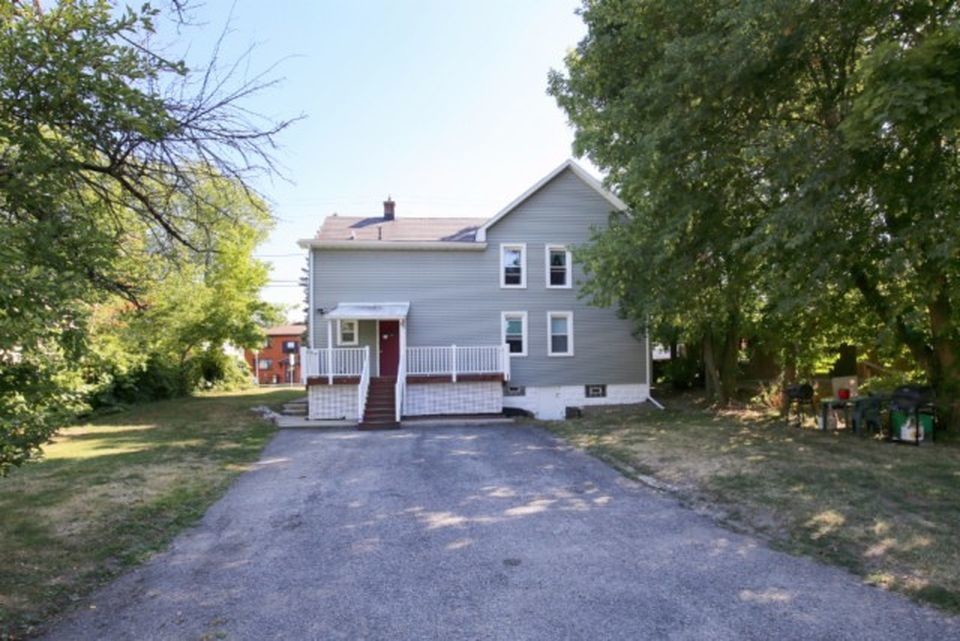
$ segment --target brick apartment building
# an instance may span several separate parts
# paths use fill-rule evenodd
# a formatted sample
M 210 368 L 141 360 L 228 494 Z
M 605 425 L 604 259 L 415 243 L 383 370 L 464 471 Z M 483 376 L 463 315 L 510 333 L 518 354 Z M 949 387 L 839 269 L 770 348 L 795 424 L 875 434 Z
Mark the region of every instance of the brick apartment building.
M 300 370 L 299 353 L 306 326 L 296 324 L 273 327 L 266 330 L 267 337 L 264 347 L 259 350 L 246 350 L 244 355 L 247 363 L 259 384 L 300 384 Z

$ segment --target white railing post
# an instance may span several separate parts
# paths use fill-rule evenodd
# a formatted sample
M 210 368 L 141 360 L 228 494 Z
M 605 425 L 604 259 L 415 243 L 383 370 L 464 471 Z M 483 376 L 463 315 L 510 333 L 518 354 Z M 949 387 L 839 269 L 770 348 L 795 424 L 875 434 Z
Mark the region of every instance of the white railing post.
M 451 368 L 452 382 L 457 382 L 457 348 L 454 343 L 451 347 Z
M 363 421 L 365 411 L 365 407 L 369 385 L 370 371 L 369 346 L 364 346 L 362 354 L 362 361 L 360 367 L 360 381 L 358 387 L 358 423 Z
M 511 375 L 511 365 L 509 348 L 509 344 L 504 343 L 501 347 L 501 358 L 502 364 L 501 368 L 504 380 L 509 382 Z
M 333 385 L 333 369 L 332 365 L 333 357 L 333 348 L 332 346 L 333 342 L 332 321 L 328 319 L 327 324 L 327 350 L 326 352 L 327 356 L 326 360 L 327 364 L 328 385 Z
M 400 353 L 398 366 L 397 379 L 395 385 L 395 419 L 398 424 L 401 420 L 405 394 L 407 366 L 406 361 L 406 351 L 404 348 Z
M 301 347 L 299 351 L 300 351 L 300 357 L 301 383 L 306 385 L 307 377 L 307 362 L 306 358 L 307 350 L 305 347 Z

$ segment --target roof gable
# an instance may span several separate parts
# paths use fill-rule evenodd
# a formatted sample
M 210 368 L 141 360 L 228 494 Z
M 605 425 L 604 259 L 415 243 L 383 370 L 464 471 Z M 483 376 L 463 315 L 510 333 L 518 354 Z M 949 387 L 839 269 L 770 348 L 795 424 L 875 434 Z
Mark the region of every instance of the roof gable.
M 481 242 L 486 242 L 486 231 L 491 227 L 511 213 L 531 197 L 560 175 L 564 171 L 569 169 L 574 175 L 608 202 L 618 211 L 627 210 L 627 205 L 619 197 L 604 188 L 601 183 L 592 176 L 572 159 L 568 159 L 561 164 L 478 228 L 476 232 L 476 241 Z

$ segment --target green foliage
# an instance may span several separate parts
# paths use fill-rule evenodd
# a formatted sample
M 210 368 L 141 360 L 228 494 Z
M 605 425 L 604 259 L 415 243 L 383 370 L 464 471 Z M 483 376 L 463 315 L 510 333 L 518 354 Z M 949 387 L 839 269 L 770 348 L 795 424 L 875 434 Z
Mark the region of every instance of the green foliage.
M 960 397 L 960 234 L 960 29 L 957 2 L 894 2 L 798 3 L 785 0 L 681 3 L 668 0 L 590 0 L 580 9 L 589 34 L 567 58 L 565 73 L 552 72 L 549 89 L 577 129 L 575 147 L 602 167 L 633 210 L 580 251 L 591 278 L 590 293 L 597 304 L 616 303 L 640 323 L 680 325 L 688 342 L 702 336 L 724 346 L 745 336 L 776 344 L 786 365 L 814 364 L 831 341 L 851 339 L 887 358 L 907 349 L 945 400 Z
M 189 379 L 192 389 L 197 389 L 223 391 L 235 391 L 245 389 L 251 386 L 252 379 L 249 367 L 244 361 L 226 354 L 221 350 L 207 350 L 191 360 Z
M 222 354 L 225 344 L 251 348 L 264 342 L 262 326 L 278 322 L 278 309 L 259 300 L 259 291 L 269 278 L 267 265 L 251 257 L 256 246 L 263 241 L 272 223 L 261 203 L 251 200 L 232 183 L 222 180 L 210 184 L 211 200 L 221 200 L 221 206 L 230 208 L 231 220 L 218 220 L 214 206 L 197 210 L 211 217 L 203 232 L 210 235 L 208 252 L 198 253 L 182 246 L 174 256 L 143 255 L 148 274 L 140 283 L 142 307 L 135 307 L 115 298 L 111 304 L 98 306 L 91 329 L 91 349 L 88 356 L 88 380 L 97 387 L 96 406 L 169 398 L 199 389 L 236 389 L 250 377 L 238 371 L 235 362 Z
M 41 9 L 30 2 L 0 3 L 0 265 L 0 475 L 29 458 L 70 415 L 84 409 L 87 399 L 97 404 L 165 395 L 169 389 L 183 392 L 185 365 L 195 351 L 216 349 L 228 340 L 247 345 L 258 337 L 257 323 L 273 313 L 256 299 L 267 269 L 249 256 L 270 226 L 266 209 L 244 181 L 253 173 L 269 167 L 273 135 L 289 123 L 265 123 L 238 102 L 269 84 L 258 78 L 236 84 L 217 70 L 215 59 L 207 69 L 194 70 L 152 51 L 153 21 L 160 13 L 149 5 L 121 10 L 108 0 L 70 0 Z
M 685 390 L 693 388 L 697 385 L 700 373 L 701 365 L 700 361 L 694 355 L 684 354 L 672 359 L 666 362 L 664 368 L 664 382 L 669 383 L 672 388 L 676 390 Z

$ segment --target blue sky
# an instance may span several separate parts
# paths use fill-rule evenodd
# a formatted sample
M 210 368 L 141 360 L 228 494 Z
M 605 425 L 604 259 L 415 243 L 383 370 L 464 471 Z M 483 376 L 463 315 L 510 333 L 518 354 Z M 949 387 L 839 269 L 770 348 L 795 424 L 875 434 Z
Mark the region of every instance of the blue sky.
M 262 294 L 269 301 L 296 306 L 292 319 L 300 315 L 302 293 L 294 284 L 306 259 L 295 240 L 313 235 L 326 214 L 377 215 L 388 193 L 397 201 L 397 216 L 491 216 L 570 155 L 573 135 L 562 112 L 545 92 L 548 69 L 561 67 L 563 57 L 586 33 L 575 11 L 577 0 L 393 1 L 298 1 L 210 0 L 194 12 L 195 27 L 183 30 L 178 47 L 190 42 L 187 60 L 203 60 L 228 19 L 231 27 L 223 57 L 236 57 L 252 44 L 251 73 L 280 62 L 274 74 L 284 82 L 249 103 L 254 110 L 277 117 L 306 116 L 281 136 L 278 157 L 287 180 L 262 181 L 259 186 L 271 201 L 277 220 L 276 229 L 258 253 L 273 264 L 272 283 Z

